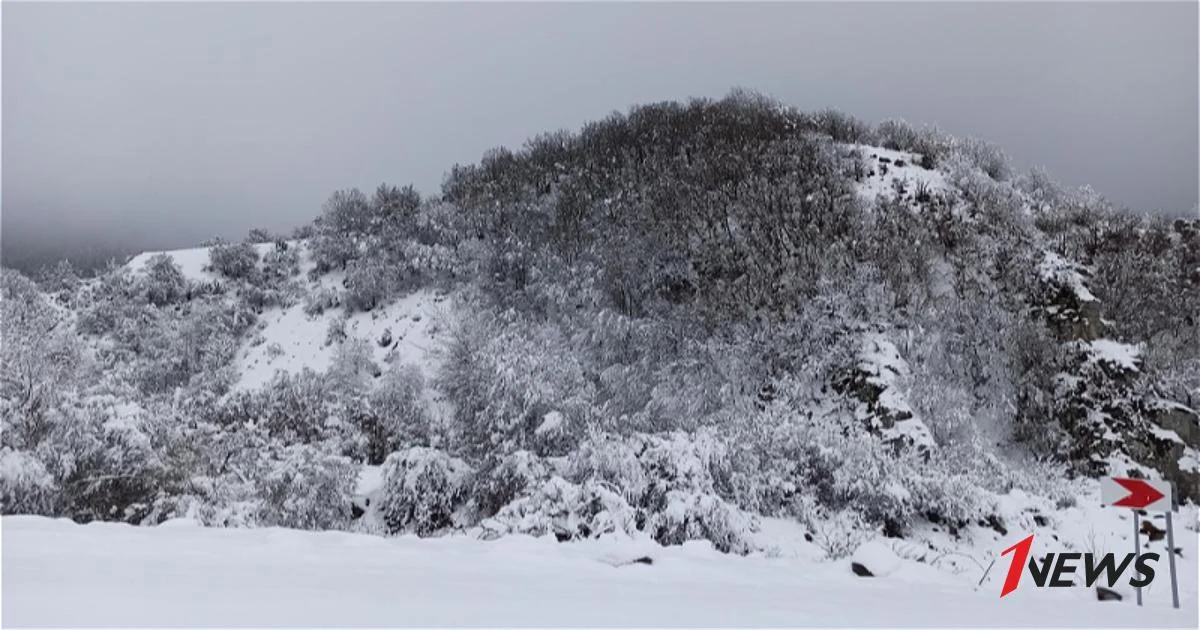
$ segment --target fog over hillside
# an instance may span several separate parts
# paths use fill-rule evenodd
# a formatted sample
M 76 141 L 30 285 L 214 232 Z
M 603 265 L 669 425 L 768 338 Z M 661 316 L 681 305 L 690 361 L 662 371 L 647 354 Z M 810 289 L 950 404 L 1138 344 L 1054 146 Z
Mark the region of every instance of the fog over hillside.
M 658 3 L 587 4 L 389 3 L 5 3 L 3 26 L 3 263 L 26 268 L 71 253 L 79 263 L 122 252 L 185 247 L 214 236 L 237 238 L 255 226 L 282 232 L 308 220 L 328 191 L 346 186 L 373 187 L 381 181 L 410 181 L 425 195 L 437 194 L 447 169 L 499 145 L 515 148 L 534 133 L 578 126 L 634 104 L 698 96 L 718 98 L 735 85 L 762 91 L 808 111 L 834 107 L 874 124 L 893 117 L 938 126 L 956 135 L 981 137 L 1005 147 L 1019 171 L 1043 165 L 1067 186 L 1091 184 L 1120 206 L 1176 218 L 1193 211 L 1198 199 L 1196 3 L 760 3 L 749 5 Z

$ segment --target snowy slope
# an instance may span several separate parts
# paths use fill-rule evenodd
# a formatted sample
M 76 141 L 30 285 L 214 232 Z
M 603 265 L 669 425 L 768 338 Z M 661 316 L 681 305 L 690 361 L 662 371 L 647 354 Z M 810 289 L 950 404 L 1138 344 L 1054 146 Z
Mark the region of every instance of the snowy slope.
M 908 152 L 867 145 L 848 145 L 860 153 L 867 169 L 867 177 L 856 185 L 859 193 L 865 199 L 873 200 L 880 196 L 891 198 L 903 191 L 902 196 L 905 200 L 914 203 L 919 190 L 923 189 L 932 194 L 944 193 L 953 189 L 942 171 L 922 168 L 920 155 Z
M 196 248 L 177 250 L 144 252 L 133 257 L 125 266 L 133 273 L 140 273 L 151 258 L 160 254 L 165 254 L 171 257 L 184 276 L 190 280 L 199 281 L 205 281 L 214 279 L 218 276 L 204 269 L 210 263 L 209 246 Z M 258 243 L 253 245 L 260 258 L 275 247 L 274 243 Z M 295 245 L 297 241 L 289 241 L 289 245 Z
M 277 371 L 296 373 L 306 368 L 321 372 L 328 369 L 336 348 L 325 341 L 331 323 L 343 317 L 342 309 L 332 309 L 318 315 L 305 314 L 302 304 L 284 309 L 271 309 L 260 315 L 261 331 L 246 342 L 238 353 L 237 368 L 242 376 L 237 388 L 255 389 L 269 382 Z M 348 337 L 368 341 L 377 365 L 410 364 L 420 368 L 428 379 L 435 371 L 432 357 L 447 315 L 445 297 L 423 289 L 367 313 L 356 313 L 346 319 L 345 330 Z
M 270 382 L 277 372 L 297 373 L 307 368 L 320 373 L 328 369 L 336 348 L 325 341 L 331 324 L 345 316 L 343 308 L 333 308 L 311 315 L 304 312 L 304 303 L 288 307 L 268 309 L 259 316 L 256 331 L 250 334 L 238 352 L 235 367 L 241 376 L 234 389 L 248 390 L 256 389 Z M 383 367 L 393 364 L 409 364 L 419 367 L 428 380 L 436 371 L 436 348 L 449 315 L 447 296 L 428 290 L 420 290 L 366 313 L 359 312 L 345 318 L 345 331 L 348 338 L 366 340 L 372 349 L 376 364 Z M 134 274 L 141 272 L 150 258 L 159 254 L 170 255 L 186 278 L 195 281 L 213 280 L 218 276 L 204 269 L 209 263 L 209 247 L 142 253 L 131 259 L 127 266 Z M 298 280 L 304 284 L 305 293 L 310 295 L 322 290 L 339 290 L 345 274 L 329 273 L 311 281 L 307 275 L 314 267 L 305 242 L 292 240 L 287 243 L 300 255 Z M 260 258 L 275 247 L 273 243 L 254 244 Z
M 609 540 L 567 545 L 515 535 L 488 543 L 460 537 L 438 539 L 388 538 L 342 533 L 315 533 L 275 529 L 204 529 L 174 520 L 153 529 L 101 522 L 85 526 L 39 517 L 3 518 L 5 626 L 291 626 L 295 627 L 444 626 L 688 626 L 692 627 L 803 626 L 992 626 L 1197 627 L 1195 590 L 1187 593 L 1183 608 L 1174 611 L 1162 597 L 1150 597 L 1142 609 L 1126 602 L 1099 602 L 1084 589 L 1021 589 L 1002 600 L 992 589 L 979 590 L 907 560 L 899 560 L 886 577 L 854 577 L 846 561 L 821 563 L 797 559 L 723 556 L 702 543 L 663 549 L 638 542 Z M 644 555 L 654 560 L 650 565 L 631 562 Z

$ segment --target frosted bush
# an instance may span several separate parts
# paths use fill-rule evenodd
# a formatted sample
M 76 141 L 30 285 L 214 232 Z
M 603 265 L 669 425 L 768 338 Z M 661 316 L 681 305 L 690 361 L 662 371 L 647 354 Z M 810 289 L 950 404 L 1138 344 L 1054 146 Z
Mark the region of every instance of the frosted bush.
M 306 294 L 305 298 L 304 313 L 310 316 L 314 316 L 322 314 L 325 310 L 332 309 L 340 305 L 340 299 L 336 290 L 330 287 L 320 287 Z
M 313 530 L 344 529 L 349 523 L 351 503 L 359 469 L 347 458 L 324 453 L 315 446 L 300 444 L 284 447 L 263 477 L 256 482 L 256 494 L 261 500 L 256 520 L 261 525 Z
M 371 392 L 368 398 L 368 413 L 358 415 L 368 423 L 360 427 L 367 440 L 368 459 L 374 464 L 381 463 L 388 454 L 407 446 L 428 445 L 432 438 L 430 420 L 423 398 L 424 380 L 419 368 L 413 365 L 402 364 L 393 366 L 384 373 L 379 384 Z
M 28 453 L 7 447 L 0 448 L 0 510 L 4 514 L 51 514 L 55 499 L 55 481 L 40 460 Z
M 157 254 L 146 261 L 144 284 L 147 301 L 156 306 L 163 307 L 183 300 L 188 289 L 188 284 L 180 269 L 172 257 L 166 254 Z
M 561 541 L 596 537 L 607 534 L 634 534 L 639 528 L 639 512 L 612 488 L 603 482 L 587 481 L 581 484 L 575 484 L 555 475 L 539 485 L 525 496 L 506 505 L 491 519 L 484 523 L 486 528 L 501 533 L 517 533 L 538 536 L 552 534 Z
M 849 556 L 864 543 L 878 535 L 878 529 L 863 519 L 861 515 L 853 510 L 841 510 L 830 515 L 818 514 L 808 520 L 808 527 L 813 533 L 813 542 L 823 550 L 830 559 L 841 559 Z
M 726 446 L 711 431 L 694 434 L 675 432 L 664 435 L 636 435 L 626 439 L 600 433 L 592 434 L 571 457 L 568 466 L 570 477 L 584 488 L 595 483 L 637 510 L 635 517 L 637 529 L 645 531 L 662 544 L 679 544 L 688 540 L 703 539 L 711 541 L 717 549 L 727 552 L 746 553 L 752 548 L 750 537 L 757 528 L 757 521 L 726 501 L 722 496 L 732 494 L 731 471 Z M 628 520 L 617 519 L 618 524 Z
M 485 517 L 496 514 L 503 507 L 534 488 L 549 478 L 551 467 L 543 460 L 528 451 L 521 450 L 505 456 L 477 476 L 472 492 L 473 502 L 478 514 Z
M 628 440 L 612 434 L 593 432 L 568 459 L 569 478 L 578 482 L 592 479 L 606 483 L 627 499 L 635 502 L 645 495 L 650 483 L 639 457 L 640 444 L 632 440 Z
M 756 549 L 752 537 L 758 530 L 758 518 L 744 513 L 720 498 L 710 493 L 669 490 L 660 500 L 660 507 L 650 513 L 647 527 L 655 541 L 665 545 L 675 545 L 691 540 L 709 540 L 719 552 L 746 554 Z
M 249 278 L 255 269 L 259 259 L 258 254 L 252 244 L 243 242 L 234 244 L 224 243 L 218 243 L 210 248 L 210 266 L 212 270 L 226 277 L 236 279 Z
M 954 151 L 964 157 L 994 180 L 999 182 L 1009 179 L 1012 173 L 1009 157 L 997 146 L 975 138 L 958 139 L 954 144 Z
M 383 485 L 380 500 L 380 510 L 389 533 L 412 532 L 424 537 L 454 525 L 454 512 L 468 500 L 474 471 L 468 464 L 439 450 L 426 447 L 415 447 L 390 455 L 383 465 Z

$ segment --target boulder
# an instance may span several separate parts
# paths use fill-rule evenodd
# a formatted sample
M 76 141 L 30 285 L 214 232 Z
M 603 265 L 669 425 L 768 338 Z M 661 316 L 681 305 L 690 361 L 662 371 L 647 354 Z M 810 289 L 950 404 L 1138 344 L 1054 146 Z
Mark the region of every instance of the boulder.
M 1174 432 L 1187 445 L 1193 448 L 1200 449 L 1200 413 L 1184 405 L 1167 401 L 1161 401 L 1151 409 L 1151 420 L 1162 428 Z
M 851 558 L 851 569 L 857 575 L 865 577 L 884 577 L 894 572 L 901 565 L 901 560 L 892 549 L 880 539 L 875 539 L 865 543 L 858 548 Z

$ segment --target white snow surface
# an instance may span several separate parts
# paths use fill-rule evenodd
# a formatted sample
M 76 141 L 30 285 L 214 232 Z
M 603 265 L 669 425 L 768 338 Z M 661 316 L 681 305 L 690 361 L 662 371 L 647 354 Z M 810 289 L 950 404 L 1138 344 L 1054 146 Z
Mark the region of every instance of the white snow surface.
M 560 429 L 564 421 L 564 417 L 560 412 L 552 411 L 544 415 L 543 419 L 539 426 L 535 429 L 535 435 L 541 435 Z
M 901 566 L 902 562 L 895 552 L 881 540 L 876 539 L 867 542 L 859 547 L 852 556 L 852 562 L 857 563 L 864 567 L 875 577 L 886 577 L 894 573 Z
M 1088 353 L 1089 361 L 1107 363 L 1127 371 L 1138 371 L 1140 362 L 1140 347 L 1136 345 L 1124 344 L 1108 339 L 1097 339 L 1089 342 Z
M 323 373 L 330 365 L 337 346 L 325 344 L 330 323 L 345 316 L 342 308 L 330 309 L 318 315 L 305 314 L 303 305 L 298 304 L 285 309 L 272 309 L 263 313 L 258 320 L 266 327 L 256 335 L 251 335 L 237 355 L 236 366 L 241 375 L 238 385 L 240 389 L 256 389 L 270 382 L 277 371 L 297 373 L 306 368 Z M 390 363 L 414 365 L 420 368 L 427 379 L 432 377 L 435 369 L 434 354 L 439 323 L 443 321 L 445 309 L 440 308 L 443 298 L 428 290 L 420 290 L 369 312 L 358 312 L 346 319 L 345 330 L 349 338 L 359 338 L 369 342 L 376 365 L 385 366 Z M 380 340 L 389 340 L 385 346 Z
M 930 194 L 938 194 L 953 190 L 953 186 L 949 184 L 944 173 L 940 171 L 927 169 L 920 166 L 921 158 L 919 154 L 867 145 L 856 144 L 847 146 L 860 152 L 870 175 L 856 185 L 858 192 L 865 199 L 874 200 L 880 196 L 887 198 L 894 197 L 898 191 L 897 187 L 903 188 L 906 200 L 913 200 L 919 186 L 925 186 Z M 897 167 L 897 162 L 904 164 Z
M 955 626 L 1197 627 L 1194 580 L 1179 611 L 1171 608 L 1161 589 L 1153 587 L 1141 609 L 1129 602 L 1098 602 L 1089 589 L 1039 589 L 1024 587 L 1002 600 L 994 588 L 975 589 L 973 581 L 957 579 L 915 562 L 892 557 L 892 570 L 885 577 L 859 578 L 849 570 L 849 561 L 817 562 L 794 558 L 740 557 L 718 554 L 705 542 L 662 549 L 644 541 L 614 539 L 568 544 L 516 535 L 485 543 L 462 536 L 431 539 L 275 529 L 209 529 L 176 522 L 153 528 L 111 523 L 80 525 L 61 519 L 12 515 L 3 519 L 4 604 L 2 622 L 7 626 L 227 627 L 534 626 L 582 627 Z M 651 566 L 632 562 L 643 555 L 654 560 Z

